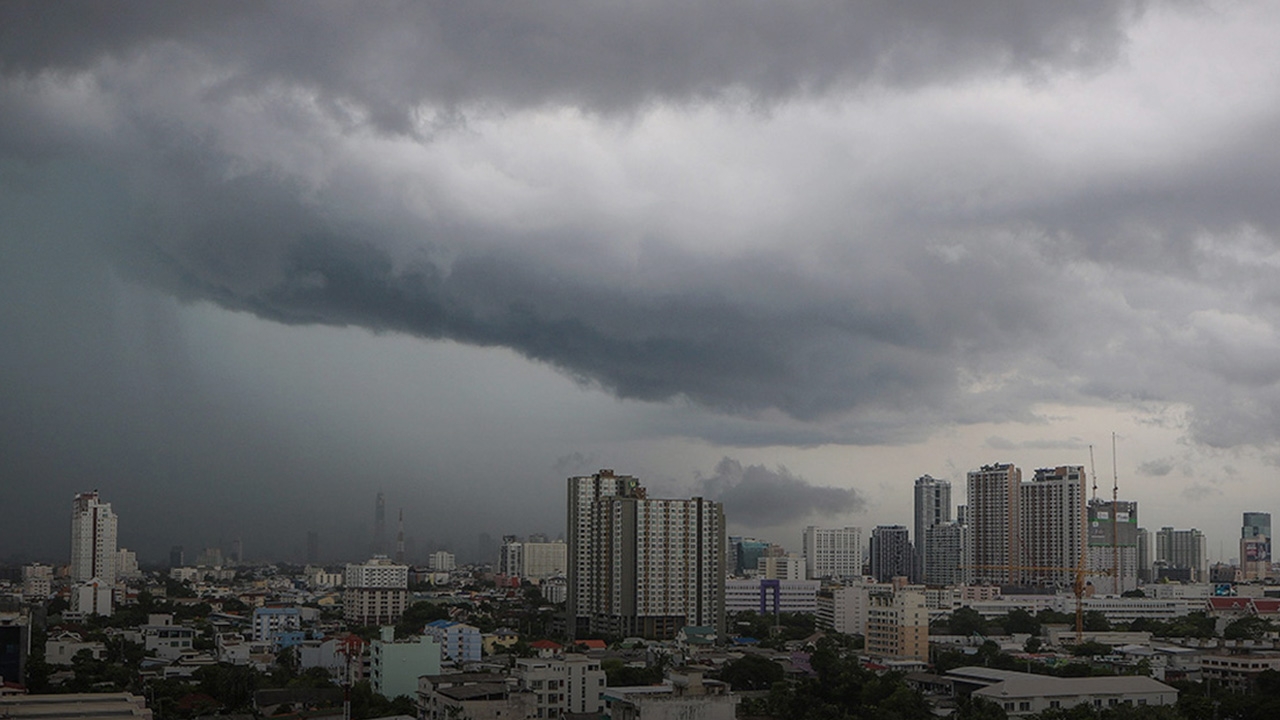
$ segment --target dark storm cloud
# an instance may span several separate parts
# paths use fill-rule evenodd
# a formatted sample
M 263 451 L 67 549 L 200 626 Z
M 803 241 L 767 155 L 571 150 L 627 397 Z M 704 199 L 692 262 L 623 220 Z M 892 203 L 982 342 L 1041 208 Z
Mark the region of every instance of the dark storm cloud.
M 128 59 L 164 43 L 178 43 L 219 59 L 224 68 L 222 86 L 247 88 L 283 82 L 313 88 L 334 104 L 357 102 L 382 127 L 408 127 L 417 103 L 575 104 L 607 110 L 653 101 L 718 99 L 733 91 L 763 101 L 875 83 L 913 85 L 957 78 L 976 72 L 1012 72 L 1034 77 L 1063 68 L 1094 69 L 1112 60 L 1125 40 L 1126 29 L 1144 2 L 1004 2 L 886 1 L 850 5 L 832 0 L 781 4 L 726 1 L 690 5 L 667 0 L 640 3 L 557 1 L 527 5 L 484 0 L 462 3 L 203 3 L 137 2 L 108 7 L 92 2 L 11 2 L 0 5 L 0 67 L 12 72 L 76 71 L 108 58 Z
M 831 517 L 860 513 L 865 510 L 865 499 L 854 489 L 815 485 L 804 478 L 794 475 L 784 467 L 771 470 L 762 465 L 743 466 L 741 462 L 725 456 L 717 465 L 712 476 L 699 478 L 695 492 L 705 497 L 723 503 L 726 516 L 730 522 L 750 527 L 774 527 L 797 523 L 816 516 Z
M 1175 466 L 1173 460 L 1169 458 L 1161 458 L 1141 463 L 1138 467 L 1139 472 L 1145 475 L 1156 477 L 1161 477 L 1169 475 L 1174 469 Z

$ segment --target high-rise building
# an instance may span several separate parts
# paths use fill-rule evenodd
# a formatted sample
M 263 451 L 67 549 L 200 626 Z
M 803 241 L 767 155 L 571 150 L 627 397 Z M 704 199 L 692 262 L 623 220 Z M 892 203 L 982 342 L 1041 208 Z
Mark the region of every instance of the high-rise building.
M 1024 568 L 1021 581 L 1035 585 L 1070 587 L 1074 582 L 1076 568 L 1086 560 L 1085 530 L 1086 526 L 1086 475 L 1083 466 L 1060 466 L 1037 469 L 1031 482 L 1022 484 L 1019 489 L 1020 563 Z
M 1152 561 L 1152 537 L 1150 531 L 1145 528 L 1137 528 L 1137 558 L 1138 578 L 1140 583 L 1153 582 Z
M 635 477 L 615 475 L 612 470 L 601 470 L 597 475 L 568 478 L 568 567 L 569 573 L 568 626 L 572 634 L 596 633 L 670 639 L 685 625 L 712 626 L 724 631 L 725 523 L 721 505 L 704 499 L 649 499 Z
M 383 492 L 379 491 L 377 494 L 375 504 L 375 513 L 374 534 L 372 546 L 372 552 L 376 555 L 383 555 L 387 553 L 386 542 L 386 531 L 385 500 Z
M 516 535 L 505 535 L 498 556 L 497 573 L 509 578 L 522 576 L 523 568 L 523 544 Z
M 1245 512 L 1243 515 L 1240 545 L 1240 563 L 1243 579 L 1248 580 L 1264 579 L 1269 575 L 1271 559 L 1271 513 L 1261 512 Z
M 537 581 L 556 576 L 563 575 L 567 569 L 567 546 L 563 541 L 547 542 L 542 534 L 542 540 L 536 542 L 532 540 L 523 544 L 523 560 L 521 578 Z
M 454 554 L 444 550 L 440 550 L 432 553 L 428 557 L 428 569 L 437 572 L 448 572 L 456 569 L 456 559 Z
M 972 579 L 977 582 L 999 584 L 1013 584 L 1021 579 L 1020 539 L 1018 534 L 1021 529 L 1020 505 L 1021 470 L 1011 464 L 992 464 L 967 473 L 967 524 L 969 528 L 969 555 Z
M 863 577 L 863 557 L 860 527 L 829 528 L 818 528 L 810 525 L 804 530 L 802 553 L 805 560 L 809 579 Z
M 869 543 L 871 575 L 879 582 L 891 582 L 895 577 L 910 578 L 914 575 L 915 553 L 910 541 L 907 528 L 901 525 L 881 525 L 873 529 Z
M 914 486 L 914 534 L 912 538 L 916 552 L 916 575 L 912 581 L 920 581 L 927 574 L 926 557 L 926 532 L 928 528 L 941 524 L 951 522 L 951 483 L 946 480 L 936 479 L 926 474 L 916 480 Z
M 97 579 L 103 587 L 113 586 L 116 581 L 117 539 L 117 517 L 112 510 L 110 503 L 103 502 L 96 491 L 76 494 L 73 501 L 71 536 L 71 562 L 70 566 L 71 580 L 81 583 Z
M 1155 558 L 1158 563 L 1163 563 L 1166 568 L 1186 570 L 1191 582 L 1206 582 L 1208 577 L 1208 567 L 1205 536 L 1197 529 L 1179 530 L 1166 526 L 1157 531 L 1155 541 Z
M 968 549 L 968 526 L 955 522 L 933 525 L 925 531 L 925 548 L 926 554 L 924 560 L 926 567 L 924 582 L 931 586 L 963 585 L 968 583 L 970 575 L 970 562 L 967 555 Z
M 345 571 L 343 604 L 344 618 L 348 623 L 359 625 L 390 625 L 398 621 L 407 607 L 408 595 L 408 567 L 394 563 L 385 556 L 376 556 L 364 564 L 348 564 Z
M 927 609 L 925 592 L 919 586 L 901 587 L 894 585 L 891 590 L 869 592 L 866 613 L 865 652 L 874 657 L 927 661 L 929 645 L 928 636 L 929 614 Z
M 169 564 L 170 568 L 183 567 L 185 564 L 185 558 L 184 547 L 181 545 L 175 545 L 171 547 L 169 555 Z
M 1103 593 L 1120 594 L 1137 588 L 1140 566 L 1139 533 L 1136 502 L 1095 498 L 1088 502 L 1088 566 L 1092 573 L 1089 581 Z

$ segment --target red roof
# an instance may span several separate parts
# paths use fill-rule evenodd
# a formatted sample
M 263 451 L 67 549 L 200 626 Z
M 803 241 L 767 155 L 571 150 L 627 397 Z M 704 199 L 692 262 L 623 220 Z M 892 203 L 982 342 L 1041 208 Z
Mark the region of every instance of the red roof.
M 1274 598 L 1256 598 L 1252 600 L 1258 614 L 1271 614 L 1280 613 L 1280 599 Z
M 1244 611 L 1249 609 L 1249 599 L 1245 598 L 1221 597 L 1210 597 L 1209 600 L 1211 610 L 1219 610 L 1223 611 L 1228 610 Z
M 596 639 L 584 639 L 576 642 L 575 645 L 584 646 L 589 649 L 601 649 L 599 650 L 607 649 L 607 644 L 604 640 Z
M 545 649 L 556 650 L 563 649 L 561 645 L 550 640 L 544 639 L 530 643 L 530 647 L 536 649 Z

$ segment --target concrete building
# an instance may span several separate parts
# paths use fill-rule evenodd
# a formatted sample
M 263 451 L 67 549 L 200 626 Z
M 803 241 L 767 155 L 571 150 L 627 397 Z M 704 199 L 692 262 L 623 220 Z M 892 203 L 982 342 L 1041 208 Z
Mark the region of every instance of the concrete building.
M 967 473 L 967 519 L 972 580 L 979 583 L 1010 584 L 1019 582 L 1021 573 L 1016 568 L 1021 565 L 1020 550 L 1021 470 L 1011 464 L 992 464 Z
M 1203 680 L 1216 682 L 1232 692 L 1246 692 L 1252 690 L 1259 675 L 1267 670 L 1280 672 L 1280 653 L 1270 652 L 1256 652 L 1244 654 L 1214 654 L 1201 657 L 1201 671 Z
M 636 478 L 616 475 L 610 470 L 601 470 L 597 475 L 568 478 L 569 628 L 571 636 L 594 633 L 670 640 L 685 625 L 710 625 L 724 631 L 725 523 L 721 504 L 702 499 L 649 499 Z
M 173 624 L 172 614 L 153 614 L 149 616 L 147 624 L 140 627 L 144 648 L 147 652 L 168 660 L 175 660 L 192 649 L 196 632 L 193 628 Z
M 750 611 L 765 615 L 771 615 L 781 612 L 806 613 L 817 613 L 817 596 L 822 582 L 816 580 L 751 578 L 726 580 L 725 589 L 726 613 Z
M 71 612 L 82 617 L 93 615 L 109 616 L 113 614 L 113 586 L 96 578 L 74 585 L 71 590 L 70 603 Z
M 73 582 L 84 583 L 96 579 L 104 586 L 114 586 L 117 578 L 116 566 L 117 554 L 117 518 L 109 503 L 103 502 L 96 491 L 74 495 L 71 522 L 71 550 L 70 577 Z
M 765 555 L 769 543 L 752 538 L 736 536 L 728 538 L 728 557 L 727 566 L 730 573 L 736 577 L 750 577 L 756 574 L 758 566 L 758 560 Z
M 442 656 L 447 660 L 460 665 L 469 662 L 479 662 L 482 656 L 483 638 L 478 628 L 467 624 L 443 619 L 430 622 L 423 629 L 425 635 L 434 639 L 440 645 Z
M 968 527 L 958 523 L 950 522 L 931 526 L 925 530 L 925 550 L 924 559 L 925 567 L 923 583 L 932 586 L 963 585 L 969 583 L 970 571 Z
M 48 599 L 52 593 L 53 567 L 37 563 L 23 566 L 23 597 L 29 599 Z
M 1244 581 L 1265 579 L 1270 575 L 1271 555 L 1271 513 L 1259 512 L 1244 512 L 1242 520 L 1242 528 L 1240 544 L 1240 567 Z
M 496 571 L 500 575 L 517 578 L 522 577 L 524 560 L 523 549 L 523 544 L 515 535 L 508 535 L 503 537 L 502 545 L 500 546 Z
M 117 719 L 152 720 L 154 714 L 146 705 L 145 698 L 128 693 L 80 693 L 74 694 L 47 694 L 0 696 L 0 716 L 9 720 L 113 720 Z
M 912 539 L 916 553 L 916 575 L 912 581 L 922 581 L 928 574 L 928 565 L 927 530 L 935 526 L 950 523 L 952 519 L 951 506 L 951 484 L 948 480 L 936 479 L 926 474 L 916 480 L 914 486 L 914 532 Z
M 364 564 L 347 564 L 344 576 L 343 608 L 345 621 L 357 625 L 388 625 L 396 623 L 404 613 L 408 599 L 408 566 L 395 563 L 385 556 L 376 556 Z
M 603 694 L 606 682 L 606 674 L 601 668 L 599 660 L 589 658 L 585 655 L 569 653 L 560 658 L 523 658 L 516 661 L 515 671 L 519 688 L 534 695 L 536 711 L 533 718 L 560 718 L 566 713 L 600 713 L 604 708 Z
M 862 635 L 866 629 L 866 609 L 868 592 L 865 586 L 859 583 L 853 585 L 829 586 L 821 589 L 816 599 L 817 607 L 817 624 L 844 634 Z
M 257 642 L 275 642 L 278 635 L 282 633 L 301 630 L 301 610 L 297 607 L 260 607 L 254 609 L 252 617 L 252 639 Z
M 760 557 L 757 561 L 755 577 L 773 580 L 804 580 L 806 575 L 806 563 L 802 557 L 794 554 L 786 555 L 771 555 Z
M 804 530 L 802 553 L 806 562 L 808 579 L 820 579 L 827 578 L 836 579 L 861 577 L 863 573 L 862 529 L 858 527 L 830 528 L 818 528 L 810 525 Z
M 866 609 L 865 651 L 869 655 L 886 659 L 928 661 L 928 636 L 929 617 L 924 590 L 919 587 L 891 587 L 869 592 Z
M 437 572 L 450 572 L 456 569 L 456 559 L 454 554 L 443 550 L 441 550 L 428 555 L 428 569 Z
M 730 693 L 727 684 L 717 681 L 703 680 L 700 672 L 690 670 L 679 673 L 673 672 L 663 685 L 635 687 L 607 687 L 604 691 L 605 716 L 613 720 L 685 720 L 695 718 L 699 720 L 734 720 L 739 697 Z
M 917 574 L 914 567 L 916 556 L 910 540 L 907 528 L 901 525 L 881 525 L 873 529 L 869 543 L 870 565 L 871 576 L 879 582 L 890 582 L 894 577 L 914 578 Z
M 105 644 L 99 641 L 85 641 L 79 633 L 64 631 L 49 638 L 45 644 L 45 662 L 51 665 L 70 666 L 75 655 L 82 651 L 88 651 L 91 657 L 96 660 L 101 660 L 107 650 Z
M 1137 503 L 1133 501 L 1115 501 L 1099 498 L 1090 500 L 1087 507 L 1088 521 L 1087 541 L 1088 549 L 1088 567 L 1094 574 L 1090 575 L 1090 580 L 1099 592 L 1117 595 L 1137 588 L 1139 575 L 1139 533 L 1137 511 Z
M 1019 490 L 1020 564 L 1028 568 L 1022 572 L 1021 582 L 1030 585 L 1068 587 L 1074 583 L 1075 569 L 1087 556 L 1085 532 L 1087 526 L 1086 504 L 1087 488 L 1086 474 L 1082 466 L 1060 466 L 1037 469 L 1031 482 L 1022 484 Z
M 383 627 L 380 636 L 370 644 L 370 681 L 374 691 L 388 698 L 393 698 L 403 695 L 412 698 L 416 697 L 420 677 L 426 675 L 439 675 L 441 671 L 442 647 L 436 639 L 428 636 L 420 636 L 397 641 L 394 637 L 394 627 Z
M 567 545 L 563 542 L 524 542 L 523 547 L 523 559 L 521 577 L 535 582 L 551 577 L 564 575 L 567 570 Z
M 1144 528 L 1137 528 L 1137 556 L 1138 578 L 1140 585 L 1154 581 L 1152 554 L 1153 540 L 1150 531 Z
M 534 693 L 521 690 L 509 684 L 507 676 L 487 673 L 461 673 L 457 674 L 430 675 L 419 678 L 418 695 L 418 717 L 422 720 L 452 720 L 459 717 L 468 720 L 502 720 L 532 718 L 536 716 L 536 697 Z
M 1186 570 L 1192 583 L 1206 582 L 1208 578 L 1208 566 L 1205 537 L 1199 529 L 1179 530 L 1166 526 L 1157 531 L 1155 538 L 1155 560 L 1159 563 L 1164 563 L 1167 567 Z

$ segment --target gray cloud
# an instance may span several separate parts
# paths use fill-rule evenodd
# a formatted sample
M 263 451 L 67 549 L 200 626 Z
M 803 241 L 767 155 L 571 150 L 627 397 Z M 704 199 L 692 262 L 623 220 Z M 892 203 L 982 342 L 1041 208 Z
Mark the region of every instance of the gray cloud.
M 717 465 L 712 476 L 697 478 L 697 493 L 722 503 L 729 522 L 750 527 L 774 527 L 797 523 L 812 517 L 835 517 L 865 511 L 865 499 L 854 489 L 815 485 L 781 467 L 771 470 L 762 465 L 743 466 L 741 462 L 725 456 Z
M 1145 475 L 1156 477 L 1162 477 L 1171 473 L 1175 467 L 1172 459 L 1166 458 L 1161 458 L 1141 463 L 1138 468 L 1139 472 Z
M 1034 78 L 1061 68 L 1091 70 L 1112 61 L 1124 43 L 1126 30 L 1143 5 L 1138 2 L 1059 3 L 1046 0 L 1009 8 L 1005 3 L 879 2 L 852 7 L 828 0 L 776 5 L 720 2 L 692 6 L 665 1 L 631 5 L 562 0 L 523 8 L 486 1 L 463 3 L 313 3 L 280 6 L 238 2 L 186 5 L 141 1 L 107 11 L 92 2 L 45 3 L 12 1 L 0 8 L 0 69 L 28 74 L 83 70 L 109 58 L 126 61 L 175 43 L 222 65 L 218 89 L 238 92 L 283 84 L 314 90 L 336 114 L 355 103 L 381 126 L 405 129 L 413 124 L 416 105 L 491 102 L 507 105 L 571 104 L 608 110 L 666 100 L 682 102 L 724 99 L 740 92 L 747 101 L 771 101 L 881 83 L 911 86 L 987 73 L 1018 73 Z

